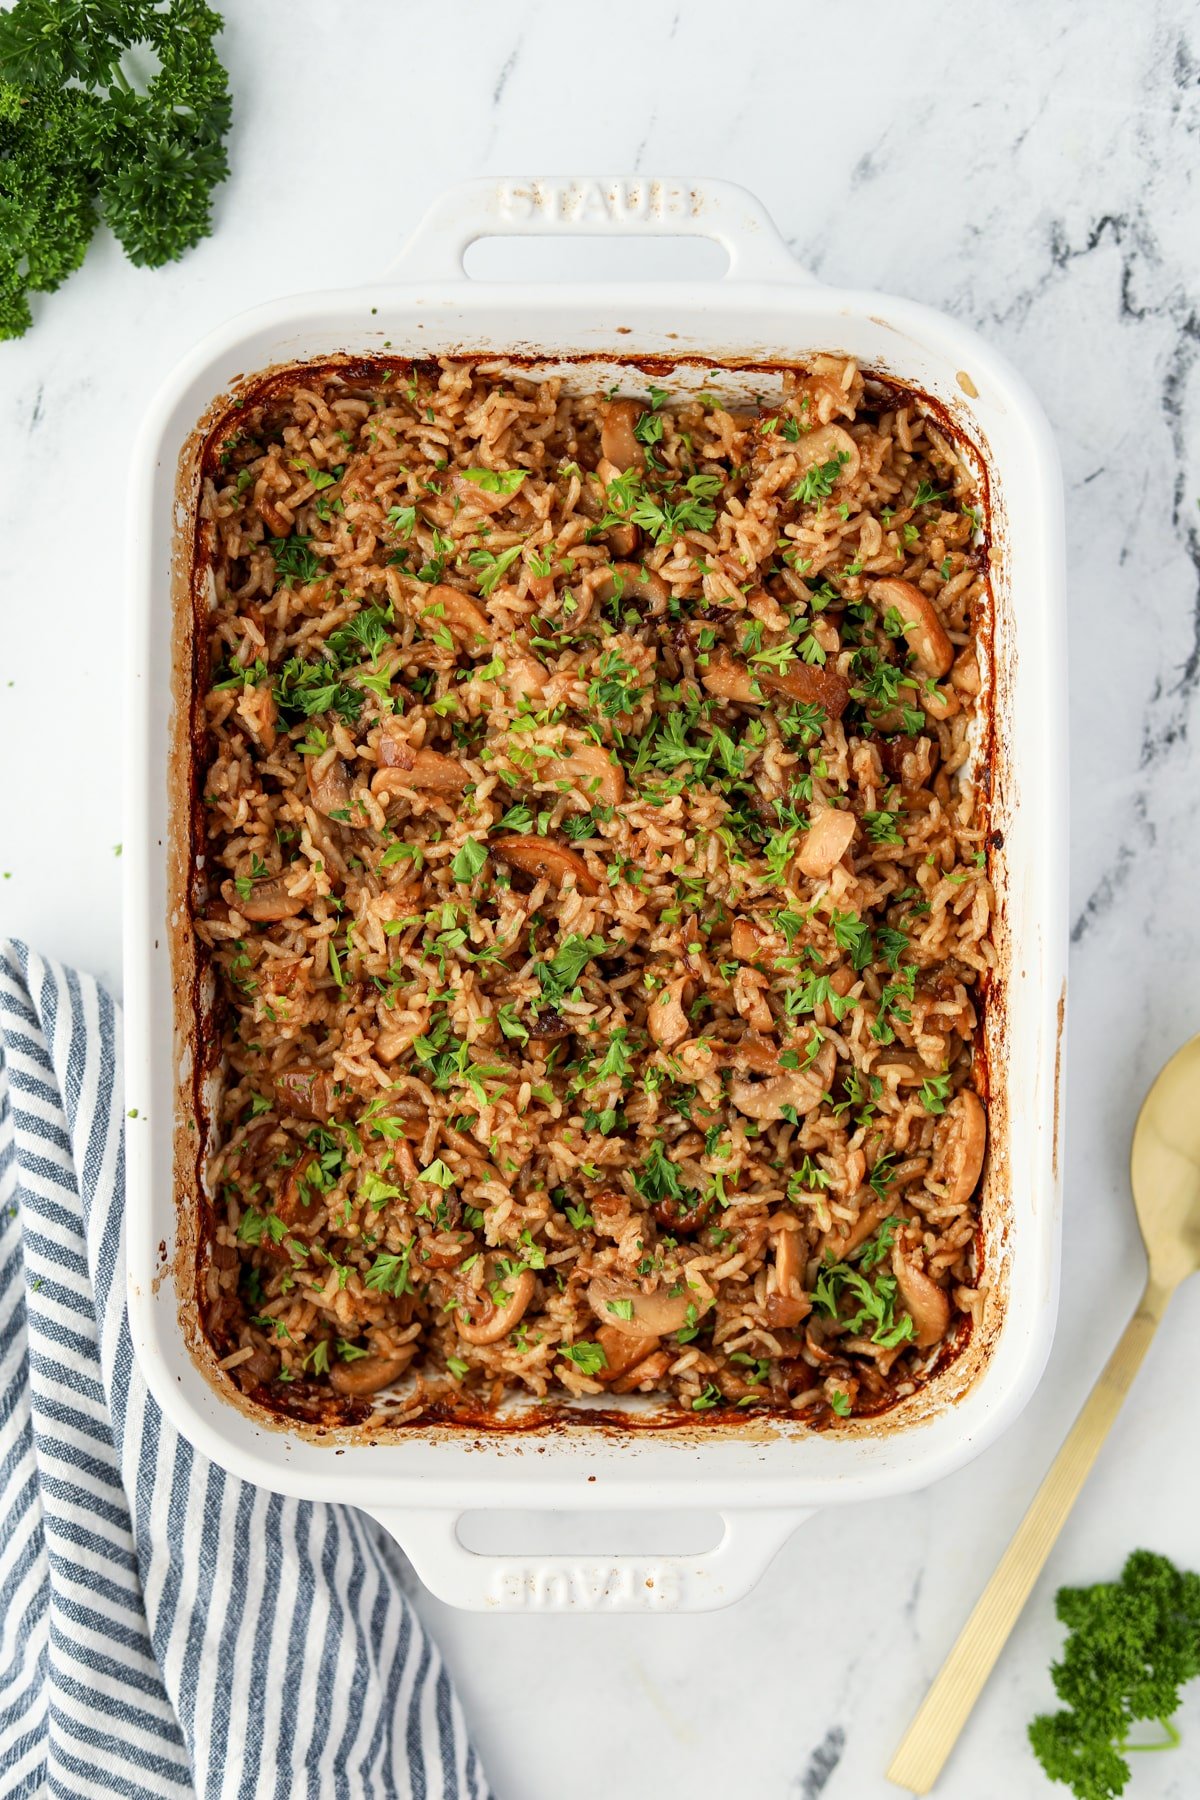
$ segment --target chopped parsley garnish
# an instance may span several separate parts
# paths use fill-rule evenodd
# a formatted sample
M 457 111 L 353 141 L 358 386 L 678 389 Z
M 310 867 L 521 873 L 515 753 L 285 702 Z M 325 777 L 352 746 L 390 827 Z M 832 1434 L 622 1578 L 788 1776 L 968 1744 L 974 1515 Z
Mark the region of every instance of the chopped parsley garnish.
M 789 497 L 793 503 L 810 504 L 829 497 L 840 474 L 842 465 L 850 460 L 848 452 L 840 451 L 833 458 L 821 464 L 813 465 L 807 469 L 793 489 Z
M 488 859 L 487 847 L 478 839 L 468 838 L 456 854 L 451 863 L 451 871 L 456 882 L 469 884 L 484 867 Z
M 468 468 L 463 471 L 463 479 L 484 491 L 507 496 L 514 494 L 526 478 L 527 471 L 523 469 L 515 469 L 500 471 L 481 468 Z
M 588 962 L 605 949 L 605 940 L 600 936 L 585 937 L 571 933 L 562 942 L 553 959 L 536 965 L 536 975 L 544 998 L 552 1004 L 559 1004 L 573 993 Z
M 266 540 L 273 557 L 277 581 L 285 585 L 295 582 L 306 584 L 313 582 L 320 574 L 320 559 L 309 547 L 312 538 L 301 534 L 294 534 L 286 538 L 271 537 Z
M 413 1246 L 410 1242 L 399 1254 L 378 1253 L 364 1279 L 365 1286 L 370 1290 L 397 1297 L 414 1291 L 409 1275 L 409 1262 Z
M 479 586 L 481 594 L 486 598 L 491 595 L 505 573 L 520 558 L 522 546 L 517 544 L 497 554 L 484 549 L 478 549 L 470 553 L 468 560 L 472 567 L 479 571 Z

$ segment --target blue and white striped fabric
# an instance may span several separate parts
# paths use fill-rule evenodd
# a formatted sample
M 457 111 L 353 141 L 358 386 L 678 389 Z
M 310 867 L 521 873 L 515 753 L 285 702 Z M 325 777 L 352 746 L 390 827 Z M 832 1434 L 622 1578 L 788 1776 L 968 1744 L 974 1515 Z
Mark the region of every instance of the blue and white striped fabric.
M 123 1113 L 115 1004 L 95 983 L 13 944 L 0 947 L 0 1794 L 7 1800 L 24 1795 L 166 1797 L 418 1796 L 422 1800 L 492 1800 L 446 1671 L 400 1587 L 402 1560 L 384 1531 L 354 1510 L 287 1500 L 233 1479 L 194 1452 L 164 1419 L 134 1364 L 123 1295 Z

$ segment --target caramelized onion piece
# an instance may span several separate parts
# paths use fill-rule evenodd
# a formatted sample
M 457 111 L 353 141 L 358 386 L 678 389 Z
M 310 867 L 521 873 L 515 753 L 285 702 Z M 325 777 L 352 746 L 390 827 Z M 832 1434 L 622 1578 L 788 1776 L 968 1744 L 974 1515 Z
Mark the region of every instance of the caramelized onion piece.
M 840 718 L 849 700 L 849 685 L 844 677 L 826 666 L 814 666 L 801 662 L 785 672 L 767 672 L 761 679 L 761 684 L 768 692 L 822 708 L 831 719 Z
M 572 877 L 579 892 L 592 896 L 599 892 L 599 884 L 590 873 L 582 857 L 566 847 L 536 836 L 511 836 L 492 840 L 491 849 L 511 866 L 537 880 L 546 880 L 560 890 Z
M 272 1086 L 277 1106 L 281 1112 L 323 1123 L 328 1120 L 333 1110 L 334 1080 L 330 1071 L 321 1068 L 298 1066 L 274 1076 Z

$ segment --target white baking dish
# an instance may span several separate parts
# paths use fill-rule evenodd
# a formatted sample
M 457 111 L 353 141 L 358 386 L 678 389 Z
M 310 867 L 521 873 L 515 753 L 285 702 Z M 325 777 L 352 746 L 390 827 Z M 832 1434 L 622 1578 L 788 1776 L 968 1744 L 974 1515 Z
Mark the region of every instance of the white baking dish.
M 128 1300 L 133 1342 L 146 1379 L 171 1420 L 205 1454 L 239 1475 L 290 1494 L 357 1503 L 390 1527 L 434 1593 L 462 1606 L 693 1609 L 722 1605 L 748 1590 L 792 1528 L 813 1509 L 916 1489 L 964 1464 L 1011 1423 L 1032 1392 L 1048 1353 L 1056 1310 L 1059 1221 L 1059 1087 L 1066 955 L 1065 666 L 1060 473 L 1048 426 L 1026 387 L 999 356 L 960 326 L 913 302 L 818 286 L 795 265 L 760 207 L 736 187 L 641 181 L 472 182 L 440 199 L 385 279 L 375 286 L 280 300 L 238 318 L 201 343 L 168 380 L 142 432 L 132 474 L 132 625 L 126 844 L 127 1091 L 138 1122 L 128 1130 Z M 983 1203 L 991 1299 L 969 1351 L 888 1418 L 815 1434 L 762 1418 L 729 1428 L 616 1433 L 583 1427 L 510 1435 L 415 1427 L 394 1433 L 313 1432 L 253 1414 L 207 1360 L 190 1305 L 188 1203 L 177 1209 L 173 1136 L 187 1144 L 170 952 L 180 873 L 169 869 L 168 772 L 173 747 L 170 593 L 189 543 L 188 495 L 176 493 L 177 464 L 198 420 L 238 377 L 281 363 L 382 349 L 401 354 L 483 349 L 555 356 L 701 358 L 678 379 L 698 383 L 706 364 L 773 364 L 833 349 L 930 394 L 977 447 L 990 491 L 992 533 L 1003 554 L 995 579 L 996 828 L 1005 840 L 995 859 L 1006 999 L 988 1010 L 993 1136 Z M 725 279 L 693 283 L 528 286 L 467 280 L 462 253 L 481 235 L 550 233 L 707 235 L 723 244 L 732 263 Z M 466 1510 L 603 1511 L 684 1507 L 723 1513 L 726 1533 L 714 1552 L 693 1556 L 478 1556 L 459 1544 L 455 1523 Z

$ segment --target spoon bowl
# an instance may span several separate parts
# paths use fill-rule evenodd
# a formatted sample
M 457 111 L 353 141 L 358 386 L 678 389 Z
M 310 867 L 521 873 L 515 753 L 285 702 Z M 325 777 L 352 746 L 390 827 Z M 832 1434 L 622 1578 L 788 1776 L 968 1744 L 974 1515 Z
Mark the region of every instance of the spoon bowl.
M 1169 1293 L 1200 1266 L 1200 1038 L 1199 1034 L 1188 1041 L 1164 1066 L 1147 1094 L 1134 1129 L 1131 1158 L 1131 1182 L 1136 1211 L 1148 1259 L 1151 1283 Z

